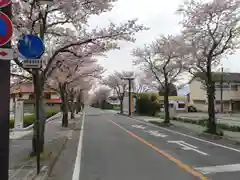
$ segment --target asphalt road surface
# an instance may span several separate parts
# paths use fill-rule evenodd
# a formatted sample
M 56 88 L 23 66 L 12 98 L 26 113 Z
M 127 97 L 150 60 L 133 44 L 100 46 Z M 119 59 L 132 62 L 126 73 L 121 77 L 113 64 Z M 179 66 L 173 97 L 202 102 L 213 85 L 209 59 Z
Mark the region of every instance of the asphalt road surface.
M 77 152 L 77 156 L 73 171 L 72 180 L 154 180 L 158 179 L 165 180 L 180 180 L 178 179 L 189 180 L 205 179 L 214 180 L 240 180 L 240 149 L 235 148 L 200 139 L 199 138 L 164 128 L 160 128 L 153 125 L 109 112 L 91 108 L 86 108 L 84 122 L 82 125 Z

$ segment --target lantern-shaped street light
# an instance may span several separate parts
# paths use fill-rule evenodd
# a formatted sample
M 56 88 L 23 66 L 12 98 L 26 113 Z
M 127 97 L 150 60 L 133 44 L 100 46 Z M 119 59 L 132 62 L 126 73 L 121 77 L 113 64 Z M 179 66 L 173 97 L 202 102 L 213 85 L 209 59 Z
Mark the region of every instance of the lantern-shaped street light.
M 134 79 L 134 77 L 123 77 L 120 79 L 124 80 L 128 80 L 129 84 L 128 86 L 129 88 L 129 96 L 128 94 L 129 98 L 129 116 L 132 116 L 132 91 L 131 93 L 132 86 L 132 82 Z

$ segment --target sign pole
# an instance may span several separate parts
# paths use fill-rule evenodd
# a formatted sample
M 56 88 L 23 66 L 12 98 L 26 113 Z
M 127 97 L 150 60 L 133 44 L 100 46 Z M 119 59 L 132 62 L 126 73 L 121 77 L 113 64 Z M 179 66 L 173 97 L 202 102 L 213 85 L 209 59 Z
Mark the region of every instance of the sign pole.
M 2 60 L 0 60 L 0 100 L 1 98 L 0 105 L 0 139 L 1 137 L 0 144 L 0 170 L 1 180 L 8 180 L 9 162 L 9 113 L 10 103 L 9 105 L 10 99 L 10 61 Z M 0 10 L 4 13 L 11 19 L 12 13 L 11 6 L 11 2 L 10 4 L 6 6 Z M 8 41 L 8 43 L 0 47 L 3 48 L 11 48 L 11 41 Z
M 37 167 L 37 174 L 41 173 L 40 172 L 40 154 L 41 156 L 40 147 L 40 115 L 39 108 L 36 108 L 36 120 L 35 124 L 36 132 L 36 151 L 37 155 L 36 153 Z M 40 106 L 39 101 L 40 103 L 40 95 L 37 85 L 38 87 L 39 77 L 39 73 L 37 69 L 34 69 L 34 82 L 35 82 L 34 86 L 36 94 L 35 95 L 35 106 L 38 107 Z

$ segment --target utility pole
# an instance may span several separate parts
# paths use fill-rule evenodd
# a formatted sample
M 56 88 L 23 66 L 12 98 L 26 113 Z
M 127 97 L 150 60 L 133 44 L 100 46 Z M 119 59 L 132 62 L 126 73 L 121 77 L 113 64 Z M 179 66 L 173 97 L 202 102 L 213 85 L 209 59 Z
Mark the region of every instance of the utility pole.
M 223 65 L 221 68 L 221 73 L 220 86 L 220 100 L 221 112 L 222 114 L 224 110 L 223 109 Z
M 121 79 L 125 80 L 129 80 L 128 81 L 129 86 L 128 84 L 129 88 L 129 116 L 132 116 L 132 91 L 131 93 L 132 85 L 132 81 L 135 79 L 132 77 L 124 77 Z
M 9 166 L 9 112 L 10 104 L 9 106 L 10 98 L 10 60 L 0 60 L 0 100 L 0 132 L 1 132 L 0 136 L 1 140 L 0 145 L 0 172 L 1 180 L 8 180 Z M 0 7 L 0 12 L 3 13 L 11 20 L 12 15 L 11 2 L 6 6 L 1 8 Z M 11 49 L 11 40 L 6 43 L 5 43 L 0 47 L 3 49 Z M 0 37 L 1 41 L 3 37 L 1 35 Z

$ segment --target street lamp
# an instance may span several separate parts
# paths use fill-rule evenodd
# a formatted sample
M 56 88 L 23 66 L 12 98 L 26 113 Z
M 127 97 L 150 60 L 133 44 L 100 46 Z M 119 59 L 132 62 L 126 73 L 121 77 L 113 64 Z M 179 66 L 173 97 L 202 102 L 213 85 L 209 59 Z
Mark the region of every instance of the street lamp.
M 123 77 L 120 79 L 124 80 L 128 80 L 129 84 L 129 116 L 132 116 L 132 91 L 131 93 L 132 86 L 132 82 L 134 79 L 134 77 Z
M 223 113 L 223 64 L 221 64 L 221 72 L 220 85 L 220 99 L 221 113 Z

